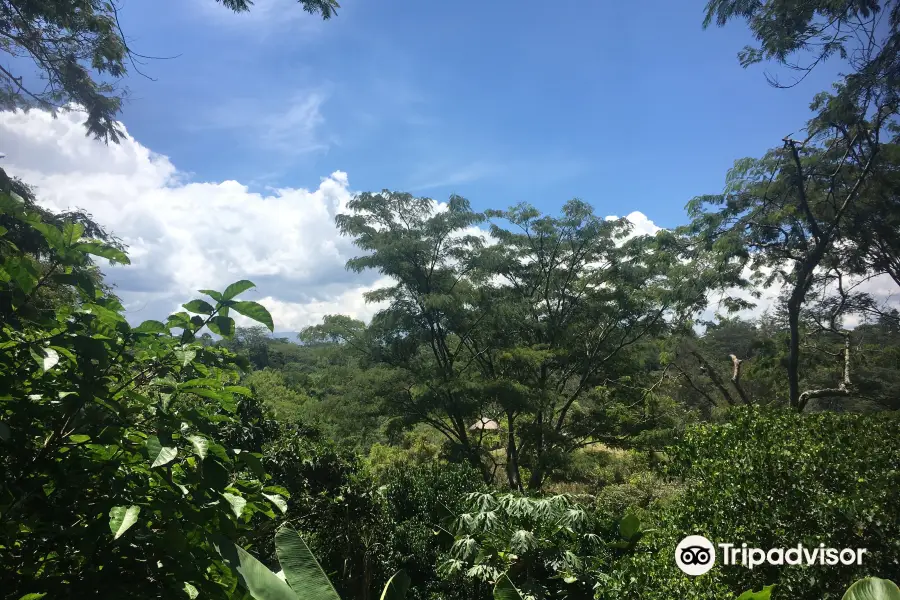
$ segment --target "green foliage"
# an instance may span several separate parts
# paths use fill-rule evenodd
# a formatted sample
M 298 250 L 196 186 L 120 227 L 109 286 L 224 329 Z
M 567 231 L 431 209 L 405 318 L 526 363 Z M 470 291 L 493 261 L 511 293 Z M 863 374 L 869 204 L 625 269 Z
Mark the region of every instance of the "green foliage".
M 505 574 L 499 577 L 493 591 L 494 600 L 524 600 L 518 590 L 511 581 Z
M 775 586 L 765 586 L 758 591 L 749 590 L 742 593 L 736 600 L 770 600 L 772 591 Z
M 686 480 L 681 495 L 659 514 L 660 531 L 649 538 L 650 553 L 625 557 L 603 582 L 604 598 L 670 598 L 675 593 L 687 598 L 721 597 L 774 582 L 773 599 L 836 600 L 851 582 L 871 572 L 894 576 L 900 532 L 900 515 L 896 495 L 900 457 L 897 415 L 818 414 L 801 416 L 784 410 L 750 408 L 734 409 L 727 424 L 693 426 L 686 431 L 682 440 L 671 448 L 673 472 Z M 688 532 L 703 535 L 715 542 L 745 543 L 756 548 L 816 547 L 823 542 L 827 548 L 867 548 L 863 565 L 841 565 L 819 568 L 763 565 L 752 570 L 741 568 L 717 568 L 702 577 L 686 579 L 674 563 L 674 547 Z
M 302 334 L 307 341 L 338 341 L 361 354 L 360 363 L 382 367 L 368 387 L 389 414 L 406 424 L 426 423 L 447 438 L 450 455 L 478 467 L 488 482 L 503 464 L 510 488 L 522 489 L 522 470 L 530 471 L 529 488 L 539 489 L 547 475 L 564 466 L 570 453 L 582 446 L 601 440 L 618 445 L 660 421 L 658 402 L 650 393 L 657 361 L 644 345 L 670 328 L 664 314 L 681 314 L 704 303 L 694 283 L 682 285 L 688 270 L 674 254 L 645 236 L 626 241 L 631 225 L 625 220 L 602 220 L 586 202 L 568 201 L 559 217 L 543 216 L 529 205 L 485 213 L 510 227 L 493 224 L 489 233 L 498 243 L 486 247 L 482 235 L 471 235 L 472 227 L 486 219 L 460 197 L 452 196 L 443 212 L 430 199 L 386 191 L 379 194 L 362 194 L 348 205 L 349 213 L 336 217 L 339 226 L 365 254 L 347 263 L 353 270 L 374 269 L 393 278 L 398 284 L 369 293 L 368 300 L 390 301 L 367 328 L 336 315 Z M 486 419 L 494 420 L 502 430 L 499 434 L 472 425 Z M 506 446 L 504 462 L 492 452 L 498 441 Z
M 266 369 L 252 372 L 244 379 L 244 383 L 253 391 L 255 397 L 259 398 L 265 405 L 272 409 L 281 421 L 286 422 L 296 421 L 304 414 L 303 405 L 311 399 L 285 385 L 284 377 L 280 371 Z
M 309 598 L 315 600 L 339 600 L 339 596 L 313 554 L 299 535 L 295 531 L 283 526 L 276 534 L 276 548 L 279 560 L 284 572 L 285 578 L 299 598 Z
M 226 539 L 217 548 L 227 564 L 237 572 L 241 583 L 256 600 L 341 600 L 339 596 L 315 557 L 298 533 L 289 527 L 283 526 L 276 532 L 275 541 L 276 551 L 283 570 L 283 580 L 239 546 L 230 544 Z M 410 583 L 409 577 L 401 571 L 394 574 L 388 581 L 381 596 L 381 600 L 403 600 Z
M 882 579 L 875 577 L 870 577 L 860 580 L 853 584 L 847 591 L 841 600 L 900 600 L 900 589 L 896 584 L 889 580 Z
M 511 579 L 510 585 L 502 584 L 501 592 L 508 595 L 513 584 L 529 598 L 592 598 L 598 572 L 607 568 L 620 553 L 633 550 L 643 536 L 652 530 L 644 528 L 637 516 L 631 514 L 620 521 L 606 522 L 588 504 L 563 495 L 532 498 L 511 494 L 476 493 L 468 494 L 466 510 L 452 522 L 455 539 L 448 558 L 441 567 L 445 575 L 463 574 L 467 577 L 483 581 L 501 581 L 505 575 Z
M 437 568 L 442 556 L 450 547 L 452 536 L 446 530 L 448 517 L 463 511 L 466 494 L 486 489 L 478 473 L 466 465 L 432 463 L 422 465 L 398 465 L 385 471 L 381 477 L 384 482 L 379 494 L 384 499 L 384 516 L 388 537 L 386 541 L 396 558 L 396 568 L 402 567 L 416 584 L 410 591 L 411 600 L 438 598 L 445 600 L 467 600 L 480 597 L 487 593 L 487 589 L 476 582 L 461 581 L 455 578 L 443 579 L 437 575 Z
M 175 313 L 166 324 L 148 321 L 133 329 L 122 315 L 122 304 L 104 288 L 93 284 L 91 255 L 127 263 L 127 257 L 108 242 L 83 237 L 87 229 L 78 222 L 51 223 L 14 196 L 0 194 L 3 221 L 16 223 L 17 239 L 44 238 L 40 254 L 23 251 L 10 239 L 0 236 L 0 303 L 7 316 L 0 331 L 0 441 L 0 511 L 4 516 L 0 534 L 0 585 L 2 589 L 57 598 L 182 597 L 191 589 L 210 598 L 228 598 L 235 584 L 212 547 L 212 531 L 236 539 L 255 516 L 275 516 L 264 493 L 267 476 L 259 467 L 259 455 L 228 443 L 246 424 L 241 411 L 249 391 L 237 385 L 240 369 L 233 354 L 198 344 L 197 333 L 229 303 L 194 301 L 187 306 L 210 314 Z M 39 297 L 45 289 L 55 293 Z

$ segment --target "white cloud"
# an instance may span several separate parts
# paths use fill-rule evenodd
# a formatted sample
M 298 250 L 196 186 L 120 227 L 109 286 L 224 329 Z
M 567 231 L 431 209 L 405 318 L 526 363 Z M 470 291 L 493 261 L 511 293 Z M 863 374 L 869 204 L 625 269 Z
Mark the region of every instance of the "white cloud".
M 315 152 L 326 151 L 334 141 L 322 132 L 325 121 L 322 109 L 328 97 L 327 91 L 322 88 L 303 91 L 296 91 L 288 95 L 286 101 L 279 95 L 255 98 L 247 97 L 233 97 L 205 111 L 199 120 L 188 125 L 188 130 L 221 130 L 235 133 L 246 143 L 255 145 L 262 151 L 269 153 L 274 151 L 281 156 L 292 157 Z
M 129 136 L 118 145 L 107 146 L 84 136 L 82 113 L 64 113 L 54 120 L 47 112 L 0 112 L 0 134 L 7 156 L 2 166 L 36 187 L 41 203 L 51 209 L 83 208 L 128 245 L 132 265 L 106 268 L 110 281 L 115 284 L 133 320 L 163 317 L 204 288 L 221 289 L 237 279 L 253 279 L 260 291 L 247 293 L 247 298 L 261 299 L 272 311 L 277 330 L 297 330 L 333 311 L 367 319 L 376 307 L 365 306 L 360 294 L 371 288 L 377 276 L 373 273 L 358 275 L 344 270 L 345 261 L 358 253 L 348 238 L 341 237 L 334 224 L 334 215 L 343 210 L 352 196 L 347 173 L 337 171 L 321 180 L 316 189 L 279 189 L 259 195 L 237 181 L 188 182 L 167 157 L 155 154 Z

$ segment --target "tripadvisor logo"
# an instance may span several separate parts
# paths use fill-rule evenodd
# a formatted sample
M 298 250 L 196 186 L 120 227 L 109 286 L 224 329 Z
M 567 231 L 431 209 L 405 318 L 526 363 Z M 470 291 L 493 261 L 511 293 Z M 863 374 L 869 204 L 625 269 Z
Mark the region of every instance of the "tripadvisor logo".
M 788 548 L 774 548 L 767 550 L 749 547 L 745 542 L 739 545 L 731 543 L 719 543 L 721 563 L 727 566 L 739 565 L 751 569 L 764 564 L 775 565 L 825 565 L 832 566 L 840 564 L 847 565 L 862 565 L 863 555 L 868 551 L 864 548 L 856 549 L 846 548 L 842 549 L 826 548 L 824 543 L 814 547 L 806 547 L 801 544 Z M 681 540 L 675 549 L 675 563 L 686 574 L 696 576 L 704 574 L 712 568 L 716 561 L 716 552 L 714 544 L 703 536 L 691 535 Z

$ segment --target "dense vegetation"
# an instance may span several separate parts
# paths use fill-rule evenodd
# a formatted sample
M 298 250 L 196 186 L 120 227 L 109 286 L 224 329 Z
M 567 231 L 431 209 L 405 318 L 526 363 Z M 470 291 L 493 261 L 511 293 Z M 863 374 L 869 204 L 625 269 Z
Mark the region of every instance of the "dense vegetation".
M 859 578 L 873 576 L 900 581 L 900 312 L 888 301 L 863 290 L 876 276 L 900 286 L 899 3 L 887 1 L 712 0 L 706 24 L 745 20 L 759 44 L 741 52 L 743 65 L 768 59 L 803 73 L 833 54 L 847 62 L 848 75 L 813 100 L 804 140 L 787 139 L 761 157 L 737 160 L 721 194 L 698 196 L 687 205 L 689 224 L 652 235 L 635 235 L 627 219 L 604 219 L 586 202 L 571 200 L 554 216 L 524 205 L 478 212 L 457 195 L 445 203 L 388 190 L 357 195 L 335 222 L 360 250 L 347 268 L 378 271 L 392 283 L 367 295 L 380 309 L 368 324 L 336 314 L 288 339 L 271 337 L 275 325 L 265 307 L 239 297 L 254 284 L 243 280 L 190 301 L 166 320 L 131 323 L 100 270 L 105 261 L 128 264 L 126 248 L 86 214 L 45 212 L 26 184 L 0 171 L 0 593 L 3 599 L 292 597 L 307 584 L 296 565 L 306 566 L 328 597 L 367 599 L 402 592 L 413 600 L 499 598 L 728 598 L 755 589 L 743 598 L 834 600 Z M 118 100 L 92 79 L 85 58 L 97 73 L 119 77 L 129 53 L 106 3 L 0 1 L 1 46 L 46 60 L 51 84 L 46 97 L 31 95 L 11 73 L 0 75 L 4 107 L 44 107 L 75 99 L 88 109 L 88 132 L 115 141 Z M 767 549 L 803 545 L 867 549 L 862 565 L 719 567 L 700 577 L 687 577 L 674 565 L 675 544 L 688 533 Z M 783 291 L 770 309 L 750 319 L 741 312 L 773 284 Z M 305 9 L 331 17 L 336 2 L 302 2 Z M 261 325 L 236 329 L 235 313 Z M 251 569 L 274 595 L 253 587 Z M 233 10 L 246 10 L 249 2 L 225 2 Z M 275 581 L 281 563 L 287 583 Z

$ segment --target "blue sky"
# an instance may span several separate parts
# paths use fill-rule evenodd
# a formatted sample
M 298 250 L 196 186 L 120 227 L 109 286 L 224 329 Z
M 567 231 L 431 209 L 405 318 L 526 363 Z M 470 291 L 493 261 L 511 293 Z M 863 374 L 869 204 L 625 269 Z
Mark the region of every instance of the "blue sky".
M 0 112 L 0 142 L 4 168 L 36 187 L 43 205 L 53 209 L 84 208 L 128 245 L 132 264 L 105 270 L 133 321 L 164 318 L 201 289 L 222 289 L 234 280 L 249 279 L 260 285 L 250 296 L 271 310 L 278 331 L 297 331 L 333 313 L 368 320 L 380 306 L 364 302 L 364 293 L 392 282 L 374 272 L 350 273 L 343 267 L 359 250 L 333 223 L 356 191 L 403 190 L 442 201 L 455 192 L 468 198 L 476 209 L 503 208 L 524 201 L 552 214 L 574 196 L 592 203 L 599 215 L 630 216 L 639 233 L 685 223 L 684 205 L 695 195 L 718 192 L 734 159 L 759 155 L 805 125 L 810 99 L 834 80 L 836 64 L 821 65 L 800 86 L 784 91 L 767 85 L 764 66 L 743 70 L 735 55 L 749 40 L 743 24 L 702 31 L 704 2 L 644 2 L 638 12 L 623 3 L 568 3 L 565 10 L 534 2 L 433 2 L 405 0 L 345 0 L 338 17 L 327 22 L 304 13 L 294 0 L 259 0 L 251 13 L 235 15 L 211 0 L 130 1 L 121 9 L 120 20 L 134 51 L 172 59 L 148 61 L 125 82 L 131 93 L 121 117 L 131 136 L 109 147 L 84 136 L 84 113 Z
M 326 22 L 306 15 L 296 3 L 280 0 L 260 0 L 252 14 L 233 15 L 210 0 L 158 0 L 153 3 L 126 2 L 120 17 L 133 46 L 144 54 L 178 58 L 152 61 L 140 68 L 156 81 L 133 75 L 127 82 L 132 94 L 122 116 L 132 136 L 200 181 L 235 179 L 254 188 L 315 186 L 321 177 L 339 169 L 348 173 L 353 190 L 403 190 L 442 199 L 455 192 L 469 198 L 476 208 L 503 207 L 524 200 L 551 212 L 573 196 L 590 201 L 601 214 L 625 214 L 638 209 L 663 227 L 684 222 L 683 206 L 693 195 L 719 191 L 726 170 L 737 157 L 760 154 L 803 126 L 813 94 L 831 85 L 836 69 L 821 68 L 794 90 L 770 88 L 762 74 L 773 66 L 741 69 L 735 53 L 750 40 L 743 24 L 702 30 L 704 1 L 650 1 L 642 3 L 574 2 L 560 8 L 533 1 L 447 2 L 345 0 L 337 18 Z

